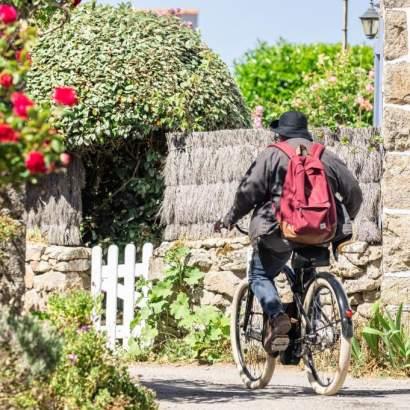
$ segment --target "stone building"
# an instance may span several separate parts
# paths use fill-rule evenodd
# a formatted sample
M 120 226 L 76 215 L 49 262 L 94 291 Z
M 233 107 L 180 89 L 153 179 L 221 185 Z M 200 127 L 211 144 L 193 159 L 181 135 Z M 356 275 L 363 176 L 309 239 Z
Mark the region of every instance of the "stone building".
M 404 303 L 408 317 L 410 313 L 410 51 L 409 46 L 410 0 L 384 0 L 382 10 L 385 27 L 384 46 L 383 121 L 382 134 L 385 148 L 384 169 L 382 184 L 383 212 L 383 278 L 381 292 L 382 301 L 393 309 L 397 309 L 398 304 Z

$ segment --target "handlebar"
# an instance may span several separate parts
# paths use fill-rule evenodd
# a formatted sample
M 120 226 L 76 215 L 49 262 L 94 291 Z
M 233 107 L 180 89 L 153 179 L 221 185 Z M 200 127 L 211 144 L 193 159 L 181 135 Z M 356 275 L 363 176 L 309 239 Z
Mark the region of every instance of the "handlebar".
M 235 228 L 241 233 L 245 235 L 248 235 L 249 233 L 249 232 L 240 227 L 239 224 L 235 224 Z

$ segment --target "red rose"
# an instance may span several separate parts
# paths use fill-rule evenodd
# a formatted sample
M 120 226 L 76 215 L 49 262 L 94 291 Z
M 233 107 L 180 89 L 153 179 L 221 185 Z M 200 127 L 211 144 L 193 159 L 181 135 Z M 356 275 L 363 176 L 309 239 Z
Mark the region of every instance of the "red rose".
M 15 8 L 13 6 L 5 4 L 0 4 L 0 21 L 1 21 L 5 24 L 9 24 L 15 22 L 17 19 L 17 12 Z
M 41 152 L 35 151 L 31 151 L 27 156 L 25 161 L 25 165 L 31 174 L 35 174 L 39 173 L 43 174 L 47 172 L 47 168 L 45 163 L 44 156 Z
M 61 155 L 60 153 L 60 162 L 61 162 L 63 166 L 67 167 L 70 163 L 71 162 L 71 158 L 70 154 L 66 153 L 62 153 Z
M 60 105 L 68 106 L 72 106 L 77 104 L 78 100 L 77 97 L 76 92 L 73 88 L 69 87 L 67 87 L 61 86 L 63 87 L 58 87 L 54 90 L 53 97 L 54 102 Z
M 1 74 L 0 75 L 0 85 L 5 88 L 8 88 L 12 86 L 13 84 L 13 79 L 12 75 L 11 75 L 7 73 L 3 73 Z
M 19 138 L 19 134 L 8 124 L 2 123 L 4 124 L 0 124 L 0 143 L 12 143 L 17 142 Z
M 17 116 L 23 119 L 28 119 L 28 109 L 34 106 L 34 104 L 32 100 L 23 93 L 19 92 L 14 92 L 11 96 L 11 101 L 13 105 L 13 113 Z
M 78 6 L 81 2 L 81 0 L 72 0 L 72 2 L 71 2 L 73 7 L 74 7 Z

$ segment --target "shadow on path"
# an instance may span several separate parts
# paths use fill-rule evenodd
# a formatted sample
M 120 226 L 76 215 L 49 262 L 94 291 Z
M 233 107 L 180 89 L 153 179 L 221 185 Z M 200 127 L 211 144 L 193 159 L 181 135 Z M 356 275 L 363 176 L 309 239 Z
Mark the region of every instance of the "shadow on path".
M 260 390 L 249 390 L 239 385 L 233 384 L 220 384 L 203 381 L 179 379 L 155 379 L 147 380 L 141 379 L 142 384 L 156 392 L 159 400 L 165 400 L 176 403 L 180 402 L 197 404 L 206 403 L 220 403 L 233 401 L 240 402 L 253 401 L 256 399 L 273 399 L 277 400 L 298 398 L 305 397 L 319 397 L 310 387 L 282 385 L 271 385 L 264 389 Z M 373 399 L 382 398 L 395 395 L 410 395 L 410 388 L 394 389 L 360 388 L 362 389 L 355 389 L 347 387 L 342 390 L 338 395 L 344 398 L 369 398 Z

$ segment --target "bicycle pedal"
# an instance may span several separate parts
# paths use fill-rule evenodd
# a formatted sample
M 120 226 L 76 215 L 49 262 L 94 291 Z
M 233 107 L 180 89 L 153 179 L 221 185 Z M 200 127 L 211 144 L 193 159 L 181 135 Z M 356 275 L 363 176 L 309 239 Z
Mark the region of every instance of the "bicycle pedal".
M 286 350 L 289 344 L 289 337 L 287 336 L 277 336 L 272 342 L 272 351 L 275 352 L 280 352 Z

